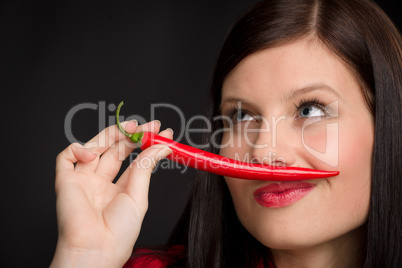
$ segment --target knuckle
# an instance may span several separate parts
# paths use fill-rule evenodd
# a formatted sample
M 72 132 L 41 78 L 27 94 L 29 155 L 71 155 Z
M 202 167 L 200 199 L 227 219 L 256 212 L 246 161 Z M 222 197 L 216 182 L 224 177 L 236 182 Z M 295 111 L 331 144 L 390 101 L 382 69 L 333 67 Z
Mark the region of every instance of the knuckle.
M 60 161 L 63 157 L 62 152 L 60 152 L 56 157 L 56 163 L 60 162 Z
M 74 143 L 72 144 L 71 144 L 62 151 L 58 153 L 58 155 L 56 157 L 56 161 L 58 162 L 65 157 L 65 156 L 69 150 L 72 150 L 72 147 Z
M 75 143 L 72 143 L 62 151 L 56 156 L 56 162 L 58 162 L 63 159 L 67 157 L 70 154 L 74 154 L 74 152 L 73 148 L 76 147 L 82 147 L 82 145 L 77 142 L 73 142 Z

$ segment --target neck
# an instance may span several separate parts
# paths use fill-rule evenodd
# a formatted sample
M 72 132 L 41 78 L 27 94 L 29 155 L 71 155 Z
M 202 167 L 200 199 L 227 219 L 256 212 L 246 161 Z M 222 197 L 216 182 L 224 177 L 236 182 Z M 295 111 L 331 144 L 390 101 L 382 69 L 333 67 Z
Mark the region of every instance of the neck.
M 362 267 L 363 229 L 361 226 L 359 229 L 354 230 L 349 233 L 335 239 L 312 247 L 306 248 L 291 249 L 287 250 L 283 249 L 271 249 L 271 254 L 276 267 L 279 268 L 296 267 L 305 268 L 326 267 L 330 268 L 341 267 Z

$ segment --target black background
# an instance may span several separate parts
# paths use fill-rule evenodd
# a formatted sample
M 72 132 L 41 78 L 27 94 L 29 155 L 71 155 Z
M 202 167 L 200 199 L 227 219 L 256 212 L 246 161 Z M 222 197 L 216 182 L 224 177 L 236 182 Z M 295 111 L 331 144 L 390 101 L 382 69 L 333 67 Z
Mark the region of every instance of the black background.
M 95 110 L 88 109 L 78 112 L 72 121 L 72 131 L 78 141 L 83 142 L 93 137 L 104 124 L 109 125 L 109 118 L 113 119 L 114 112 L 108 108 L 124 99 L 125 105 L 121 115 L 140 115 L 147 120 L 158 119 L 162 122 L 162 129 L 169 127 L 174 129 L 176 137 L 182 130 L 177 113 L 168 109 L 156 109 L 155 118 L 151 118 L 151 104 L 170 103 L 180 108 L 187 120 L 195 115 L 205 115 L 208 91 L 216 58 L 228 29 L 236 17 L 257 1 L 210 1 L 134 1 L 9 1 L 0 3 L 0 86 L 2 90 L 2 136 L 3 150 L 1 194 L 1 251 L 0 266 L 5 267 L 47 267 L 51 261 L 57 239 L 54 186 L 54 168 L 56 155 L 70 144 L 63 127 L 69 110 L 80 104 L 87 103 L 98 105 L 99 109 Z M 196 172 L 188 169 L 183 175 L 179 169 L 159 170 L 153 175 L 150 192 L 150 204 L 137 245 L 163 244 L 183 207 L 189 184 Z M 376 1 L 401 29 L 401 13 L 397 1 Z M 199 141 L 199 136 L 192 135 L 194 142 Z M 195 122 L 191 127 L 196 128 L 200 122 Z

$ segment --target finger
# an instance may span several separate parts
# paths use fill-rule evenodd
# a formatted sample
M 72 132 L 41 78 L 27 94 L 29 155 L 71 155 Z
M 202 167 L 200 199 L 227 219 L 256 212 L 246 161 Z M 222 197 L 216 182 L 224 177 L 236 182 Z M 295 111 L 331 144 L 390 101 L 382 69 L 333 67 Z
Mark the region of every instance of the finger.
M 161 122 L 158 120 L 154 120 L 145 124 L 139 125 L 135 131 L 136 133 L 145 131 L 154 133 L 158 133 L 160 129 L 161 125 Z M 130 133 L 132 133 L 131 131 Z
M 105 151 L 119 141 L 127 137 L 119 130 L 117 125 L 114 125 L 107 128 L 100 132 L 100 133 L 85 144 L 84 147 L 92 150 L 99 155 L 103 154 Z M 132 121 L 129 121 L 121 123 L 122 128 L 128 133 L 133 133 L 145 131 L 150 131 L 156 133 L 159 131 L 161 124 L 159 120 L 155 120 L 142 125 L 138 126 L 138 122 L 136 120 Z
M 84 145 L 85 148 L 89 148 L 99 156 L 99 157 L 90 163 L 85 164 L 79 163 L 76 166 L 76 171 L 93 172 L 98 168 L 100 156 L 110 148 L 115 146 L 116 142 L 120 141 L 125 139 L 126 137 L 118 128 L 116 124 L 105 129 L 92 139 Z M 121 125 L 126 132 L 131 133 L 139 132 L 144 131 L 159 131 L 160 125 L 160 121 L 156 120 L 145 124 L 140 127 L 137 127 L 137 121 L 130 121 L 121 123 Z M 130 144 L 133 149 L 136 147 L 135 144 Z
M 81 145 L 77 143 L 72 143 L 74 144 L 71 144 L 57 156 L 56 163 L 56 172 L 62 170 L 74 170 L 74 164 L 80 161 L 80 162 L 87 163 L 93 161 L 97 156 L 96 154 L 85 148 Z
M 120 140 L 125 139 L 125 135 L 119 131 L 117 125 L 113 125 L 106 128 L 93 138 L 84 145 L 84 147 L 96 153 L 98 157 L 90 163 L 77 163 L 76 167 L 76 171 L 83 172 L 94 172 L 98 164 L 100 155 L 104 152 L 110 147 Z M 135 131 L 137 126 L 137 121 L 129 121 L 121 123 L 122 128 L 128 131 Z
M 108 127 L 103 130 L 97 135 L 87 142 L 83 147 L 88 148 L 100 155 L 106 151 L 111 146 L 118 141 L 126 138 L 126 136 L 119 130 L 117 125 L 113 125 Z M 139 123 L 136 120 L 132 121 L 121 122 L 121 126 L 126 132 L 131 133 L 135 132 L 138 124 Z
M 137 157 L 130 165 L 130 169 L 128 177 L 127 184 L 125 191 L 132 199 L 136 201 L 141 211 L 145 214 L 148 206 L 148 195 L 150 180 L 153 171 L 156 166 L 157 162 L 161 159 L 172 153 L 171 149 L 165 145 L 156 144 L 146 149 L 142 152 Z
M 132 167 L 131 164 L 124 172 L 118 180 L 116 184 L 117 185 L 123 189 L 127 187 L 127 185 L 129 178 L 129 174 Z M 173 130 L 170 128 L 160 132 L 158 135 L 165 137 L 169 139 L 173 139 Z
M 106 178 L 111 181 L 113 181 L 120 169 L 123 161 L 127 158 L 134 149 L 130 141 L 126 139 L 120 141 L 106 151 L 101 157 L 98 165 L 95 171 L 95 173 Z

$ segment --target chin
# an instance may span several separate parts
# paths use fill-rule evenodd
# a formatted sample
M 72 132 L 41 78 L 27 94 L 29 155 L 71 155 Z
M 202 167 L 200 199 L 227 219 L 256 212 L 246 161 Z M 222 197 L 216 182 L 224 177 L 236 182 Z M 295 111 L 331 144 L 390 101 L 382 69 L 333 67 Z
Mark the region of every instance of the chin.
M 302 234 L 296 235 L 292 235 L 288 233 L 286 234 L 282 232 L 274 234 L 275 233 L 269 233 L 264 235 L 262 238 L 260 234 L 252 235 L 261 243 L 265 246 L 272 249 L 293 250 L 305 248 L 313 247 L 320 244 L 324 242 L 322 238 L 320 239 L 315 237 L 303 235 Z
M 319 241 L 315 241 L 309 240 L 310 241 L 301 240 L 297 240 L 293 238 L 291 239 L 264 239 L 264 241 L 260 241 L 262 244 L 268 248 L 272 249 L 285 250 L 297 250 L 305 248 L 310 248 L 316 246 L 321 243 L 317 242 Z
M 331 230 L 323 229 L 316 225 L 304 224 L 301 222 L 297 223 L 294 221 L 288 220 L 289 224 L 284 223 L 283 221 L 275 223 L 273 222 L 265 221 L 261 220 L 254 224 L 249 221 L 242 224 L 247 229 L 250 234 L 266 247 L 274 249 L 280 249 L 287 250 L 307 248 L 316 246 L 337 237 L 339 234 L 331 232 Z

